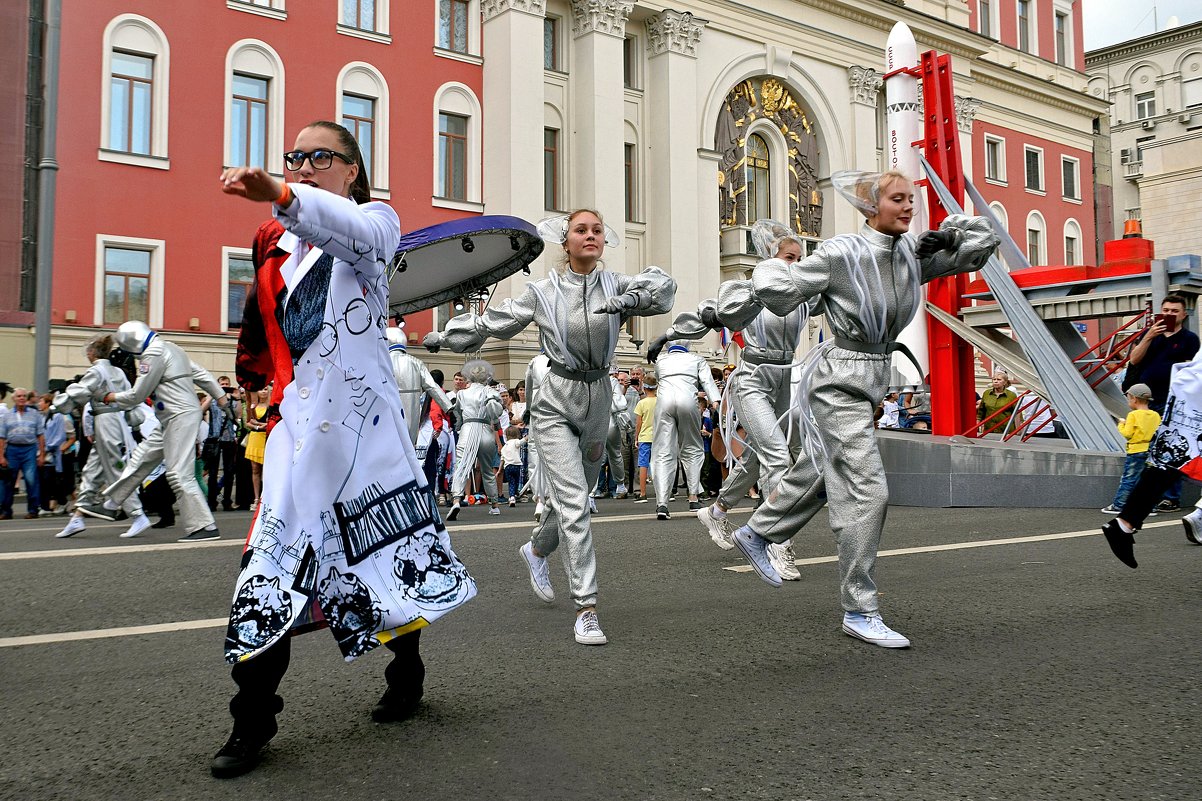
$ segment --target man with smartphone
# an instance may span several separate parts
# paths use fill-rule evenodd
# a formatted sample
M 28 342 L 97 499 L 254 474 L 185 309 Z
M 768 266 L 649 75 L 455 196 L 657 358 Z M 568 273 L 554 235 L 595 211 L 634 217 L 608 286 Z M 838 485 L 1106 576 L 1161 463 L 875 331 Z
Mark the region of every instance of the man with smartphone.
M 1183 326 L 1187 317 L 1186 302 L 1183 296 L 1170 294 L 1162 302 L 1160 312 L 1140 340 L 1131 350 L 1129 363 L 1123 385 L 1124 390 L 1136 383 L 1146 383 L 1153 393 L 1148 407 L 1163 416 L 1173 365 L 1191 361 L 1200 349 L 1199 337 Z M 1165 498 L 1156 506 L 1156 511 L 1169 512 L 1178 510 L 1181 491 L 1181 482 L 1179 477 L 1165 493 Z

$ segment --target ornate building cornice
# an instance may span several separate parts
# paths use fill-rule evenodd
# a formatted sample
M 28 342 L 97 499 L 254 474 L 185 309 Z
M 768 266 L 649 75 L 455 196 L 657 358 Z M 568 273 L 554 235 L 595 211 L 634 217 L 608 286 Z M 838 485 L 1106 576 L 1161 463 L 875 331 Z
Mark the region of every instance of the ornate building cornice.
M 873 69 L 853 65 L 848 68 L 849 85 L 852 90 L 852 102 L 876 108 L 879 91 L 883 84 L 883 77 Z
M 626 21 L 634 6 L 633 2 L 626 0 L 571 0 L 573 37 L 578 37 L 591 33 L 602 33 L 624 38 Z
M 680 12 L 668 9 L 647 19 L 645 24 L 648 36 L 649 51 L 652 56 L 668 52 L 681 54 L 696 58 L 698 45 L 704 28 L 708 21 L 694 17 L 690 12 Z
M 481 10 L 483 22 L 487 22 L 505 12 L 510 11 L 519 11 L 538 16 L 545 16 L 546 0 L 481 0 Z
M 961 132 L 966 133 L 972 133 L 974 120 L 978 110 L 982 104 L 980 100 L 970 97 L 964 97 L 957 95 L 954 98 L 954 108 L 958 126 Z

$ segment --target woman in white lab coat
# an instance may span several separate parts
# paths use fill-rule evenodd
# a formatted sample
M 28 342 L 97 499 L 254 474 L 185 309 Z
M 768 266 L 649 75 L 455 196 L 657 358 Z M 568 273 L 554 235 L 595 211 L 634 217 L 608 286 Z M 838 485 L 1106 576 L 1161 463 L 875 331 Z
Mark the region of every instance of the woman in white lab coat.
M 285 160 L 291 182 L 282 184 L 260 167 L 227 168 L 221 175 L 222 191 L 272 205 L 273 220 L 260 227 L 254 243 L 255 282 L 249 295 L 238 350 L 239 383 L 253 389 L 275 382 L 269 408 L 262 495 L 235 590 L 225 648 L 239 691 L 230 704 L 235 723 L 230 739 L 213 760 L 212 773 L 222 778 L 252 770 L 262 747 L 276 732 L 275 714 L 283 707 L 276 690 L 289 661 L 289 636 L 315 623 L 328 625 L 348 661 L 384 643 L 396 656 L 386 670 L 388 689 L 371 714 L 379 723 L 409 717 L 421 699 L 424 668 L 417 648 L 420 628 L 474 596 L 476 584 L 453 552 L 410 441 L 387 348 L 387 266 L 400 239 L 399 220 L 389 205 L 370 201 L 365 165 L 354 138 L 339 124 L 321 121 L 302 129 Z

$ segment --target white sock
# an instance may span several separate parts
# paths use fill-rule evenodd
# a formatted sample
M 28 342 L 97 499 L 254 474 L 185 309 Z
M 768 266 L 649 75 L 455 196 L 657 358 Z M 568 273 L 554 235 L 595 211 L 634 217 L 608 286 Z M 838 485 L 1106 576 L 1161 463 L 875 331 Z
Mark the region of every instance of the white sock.
M 120 506 L 110 499 L 106 498 L 103 504 L 103 508 L 110 511 L 115 511 L 119 510 Z
M 716 503 L 713 503 L 710 510 L 712 516 L 716 519 L 725 519 L 727 516 L 727 511 L 723 509 Z
M 1126 533 L 1130 534 L 1134 533 L 1135 529 L 1123 520 L 1121 518 L 1117 518 L 1116 521 L 1121 529 Z
M 208 531 L 217 530 L 217 527 L 215 523 L 208 525 L 204 527 L 204 530 L 210 530 Z

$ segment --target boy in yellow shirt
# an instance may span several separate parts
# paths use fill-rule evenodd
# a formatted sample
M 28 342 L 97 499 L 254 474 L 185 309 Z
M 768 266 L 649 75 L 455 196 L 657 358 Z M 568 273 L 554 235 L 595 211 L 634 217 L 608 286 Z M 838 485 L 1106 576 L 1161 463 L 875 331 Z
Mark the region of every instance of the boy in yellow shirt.
M 1127 451 L 1122 478 L 1112 503 L 1100 511 L 1109 514 L 1119 514 L 1126 503 L 1130 493 L 1138 481 L 1146 462 L 1149 444 L 1161 422 L 1160 414 L 1148 408 L 1152 395 L 1149 385 L 1142 383 L 1138 383 L 1131 386 L 1126 393 L 1128 405 L 1131 410 L 1125 420 L 1118 423 L 1118 429 L 1127 441 Z
M 639 480 L 639 495 L 635 503 L 647 503 L 646 485 L 650 464 L 653 436 L 653 424 L 657 393 L 657 383 L 654 376 L 646 376 L 642 384 L 647 394 L 635 405 L 635 429 L 637 433 Z

